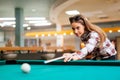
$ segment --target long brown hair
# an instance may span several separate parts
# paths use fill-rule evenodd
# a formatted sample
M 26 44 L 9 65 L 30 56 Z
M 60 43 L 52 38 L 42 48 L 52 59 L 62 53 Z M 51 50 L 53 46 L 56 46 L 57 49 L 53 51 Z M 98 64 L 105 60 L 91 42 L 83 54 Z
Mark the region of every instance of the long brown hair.
M 70 23 L 72 24 L 74 22 L 80 23 L 85 26 L 85 30 L 92 31 L 94 31 L 98 33 L 100 37 L 100 43 L 99 47 L 102 47 L 103 46 L 103 42 L 104 42 L 107 36 L 105 32 L 99 27 L 96 25 L 95 25 L 90 22 L 89 22 L 87 18 L 80 14 L 81 15 L 76 15 L 72 17 L 69 18 Z

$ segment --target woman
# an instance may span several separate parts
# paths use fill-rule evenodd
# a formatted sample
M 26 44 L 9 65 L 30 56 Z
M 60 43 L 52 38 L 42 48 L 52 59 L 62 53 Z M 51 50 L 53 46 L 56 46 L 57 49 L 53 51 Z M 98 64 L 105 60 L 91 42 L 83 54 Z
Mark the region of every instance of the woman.
M 105 60 L 114 60 L 115 58 L 116 53 L 117 53 L 114 46 L 113 45 L 107 37 L 105 32 L 102 29 L 95 25 L 91 23 L 87 20 L 87 18 L 82 15 L 75 15 L 77 16 L 70 17 L 69 20 L 72 27 L 72 29 L 75 35 L 81 39 L 82 43 L 84 43 L 84 47 L 82 48 L 81 49 L 81 50 L 74 53 L 73 54 L 69 53 L 66 53 L 62 56 L 66 56 L 65 57 L 64 61 L 66 62 L 71 60 L 71 59 L 75 60 L 84 59 L 89 59 L 98 60 L 96 59 Z

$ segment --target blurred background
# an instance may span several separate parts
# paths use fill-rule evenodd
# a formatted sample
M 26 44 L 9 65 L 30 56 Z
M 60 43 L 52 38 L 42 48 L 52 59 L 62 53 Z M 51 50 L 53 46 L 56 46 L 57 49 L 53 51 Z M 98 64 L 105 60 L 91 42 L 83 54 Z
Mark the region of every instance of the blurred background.
M 48 47 L 64 47 L 64 49 L 74 49 L 79 50 L 79 48 L 80 40 L 74 36 L 69 22 L 68 19 L 71 16 L 78 14 L 82 14 L 88 18 L 92 23 L 97 25 L 101 27 L 107 34 L 109 39 L 115 43 L 115 46 L 119 54 L 118 53 L 118 57 L 119 59 L 120 49 L 120 0 L 0 0 L 0 47 L 11 46 L 29 47 L 33 46 L 40 47 L 44 47 L 45 50 L 47 46 Z

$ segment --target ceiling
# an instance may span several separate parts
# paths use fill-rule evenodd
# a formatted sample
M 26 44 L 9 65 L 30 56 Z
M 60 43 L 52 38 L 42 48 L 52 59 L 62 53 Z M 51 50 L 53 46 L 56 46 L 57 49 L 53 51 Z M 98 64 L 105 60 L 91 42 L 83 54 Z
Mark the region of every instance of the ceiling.
M 14 13 L 15 11 L 14 10 L 16 7 L 21 8 L 25 9 L 24 10 L 24 16 L 27 17 L 49 17 L 49 12 L 51 5 L 57 0 L 0 0 L 0 17 L 14 17 Z
M 45 26 L 41 26 L 35 27 L 37 26 L 31 26 L 31 29 L 46 28 L 56 26 L 53 24 L 59 24 L 63 26 L 65 25 L 69 25 L 68 19 L 70 16 L 66 14 L 65 15 L 65 11 L 73 10 L 77 10 L 82 14 L 86 16 L 91 22 L 96 23 L 103 22 L 116 21 L 120 21 L 120 0 L 0 0 L 0 18 L 9 17 L 14 17 L 15 14 L 14 13 L 15 11 L 13 10 L 17 7 L 23 8 L 24 10 L 24 16 L 27 17 L 44 17 L 51 22 L 52 22 L 52 25 L 44 27 Z M 0 29 L 7 30 L 14 30 L 14 28 L 8 27 L 3 27 Z M 0 21 L 1 24 L 4 21 Z
M 53 4 L 56 0 L 0 0 L 0 18 L 11 18 L 15 17 L 15 8 L 23 8 L 24 16 L 25 17 L 44 17 L 49 21 L 50 21 L 49 19 L 49 15 L 50 9 Z M 7 27 L 3 27 L 0 29 L 5 30 L 14 30 L 14 28 L 10 26 L 5 26 Z M 4 21 L 5 20 L 0 20 L 0 23 L 3 23 Z M 34 30 L 35 26 L 32 26 L 30 24 L 30 27 L 32 27 Z
M 75 0 L 75 2 L 73 2 L 73 3 L 69 5 L 70 1 L 71 1 L 73 0 L 69 0 L 69 2 L 66 2 L 67 7 L 63 9 L 61 13 L 59 14 L 58 18 L 60 23 L 64 25 L 69 24 L 68 19 L 69 15 L 68 17 L 65 13 L 65 11 L 73 10 L 77 10 L 82 14 L 87 17 L 90 21 L 94 23 L 101 22 L 117 21 L 120 21 L 120 0 Z

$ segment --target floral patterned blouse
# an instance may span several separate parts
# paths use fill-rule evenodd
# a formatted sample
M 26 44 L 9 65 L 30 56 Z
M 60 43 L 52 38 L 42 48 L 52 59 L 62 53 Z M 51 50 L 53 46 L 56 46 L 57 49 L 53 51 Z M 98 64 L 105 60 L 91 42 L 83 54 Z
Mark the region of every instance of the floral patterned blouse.
M 105 41 L 103 44 L 103 48 L 99 48 L 98 44 L 99 46 L 99 41 L 100 39 L 98 33 L 94 31 L 90 32 L 87 32 L 81 36 L 81 41 L 84 42 L 85 46 L 85 47 L 80 50 L 80 53 L 77 53 L 80 55 L 78 55 L 80 59 L 84 58 L 89 55 L 93 55 L 89 58 L 91 59 L 96 58 L 94 57 L 102 59 L 107 58 L 111 56 L 116 55 L 117 51 L 116 53 L 115 47 L 110 41 L 107 37 Z

